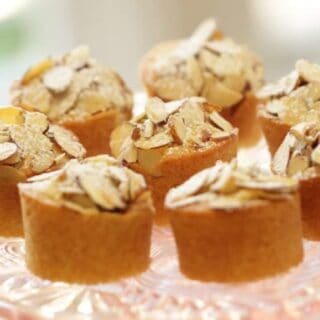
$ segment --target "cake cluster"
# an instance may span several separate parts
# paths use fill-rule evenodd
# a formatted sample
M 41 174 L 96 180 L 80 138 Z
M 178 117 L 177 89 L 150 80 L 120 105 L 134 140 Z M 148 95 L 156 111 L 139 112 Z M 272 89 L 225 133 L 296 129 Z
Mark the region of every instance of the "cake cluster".
M 253 52 L 223 34 L 213 19 L 202 22 L 190 37 L 158 44 L 148 52 L 142 60 L 139 74 L 146 93 L 144 108 L 140 115 L 133 112 L 133 95 L 119 74 L 91 58 L 88 47 L 79 47 L 59 57 L 48 57 L 28 69 L 11 88 L 12 106 L 0 108 L 0 236 L 24 236 L 26 243 L 26 264 L 33 273 L 45 279 L 88 284 L 114 281 L 146 271 L 150 264 L 151 231 L 154 223 L 159 228 L 170 228 L 173 232 L 181 272 L 189 278 L 202 281 L 233 282 L 251 281 L 279 274 L 299 264 L 303 258 L 303 238 L 320 241 L 320 221 L 318 211 L 320 204 L 320 133 L 320 66 L 300 59 L 290 74 L 275 83 L 264 85 L 263 64 Z M 239 147 L 257 145 L 263 132 L 272 157 L 271 169 L 262 171 L 259 164 L 245 167 L 237 158 Z

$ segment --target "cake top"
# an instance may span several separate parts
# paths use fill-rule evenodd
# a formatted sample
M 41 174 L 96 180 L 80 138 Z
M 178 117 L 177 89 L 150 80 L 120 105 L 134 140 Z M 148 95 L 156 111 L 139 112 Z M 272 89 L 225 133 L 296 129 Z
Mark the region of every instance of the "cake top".
M 89 214 L 110 212 L 119 214 L 124 213 L 131 203 L 134 202 L 141 193 L 146 190 L 146 185 L 143 176 L 134 172 L 126 167 L 121 166 L 117 160 L 107 155 L 99 155 L 101 156 L 90 157 L 80 161 L 75 159 L 68 162 L 62 169 L 30 178 L 27 183 L 20 184 L 19 187 L 38 197 L 43 201 L 48 201 L 56 205 L 62 206 L 76 211 L 83 214 Z
M 60 166 L 68 160 L 72 158 L 82 158 L 86 152 L 84 148 L 73 133 L 58 125 L 50 124 L 46 115 L 38 112 L 29 112 L 19 108 L 9 106 L 0 108 L 0 165 L 11 166 L 24 172 L 27 176 L 44 172 Z
M 180 41 L 177 46 L 166 54 L 159 55 L 156 60 L 152 63 L 151 67 L 153 71 L 153 85 L 158 96 L 165 100 L 171 100 L 178 99 L 189 96 L 203 96 L 212 104 L 217 104 L 223 107 L 230 107 L 237 104 L 244 98 L 244 94 L 249 91 L 254 91 L 262 86 L 263 80 L 263 68 L 259 59 L 245 47 L 237 44 L 230 38 L 215 39 L 216 28 L 216 24 L 214 20 L 210 19 L 203 22 L 194 32 L 190 38 Z
M 237 130 L 217 112 L 217 108 L 207 104 L 204 98 L 193 97 L 183 99 L 165 103 L 160 98 L 151 98 L 146 102 L 145 111 L 128 122 L 120 126 L 112 133 L 110 145 L 112 152 L 116 157 L 129 163 L 137 162 L 138 158 L 138 150 L 146 150 L 164 148 L 166 149 L 166 154 L 200 148 L 205 148 L 231 136 L 237 134 Z
M 60 57 L 49 57 L 28 69 L 21 79 L 14 84 L 11 90 L 13 104 L 24 107 L 28 110 L 40 111 L 46 114 L 51 121 L 55 121 L 84 118 L 111 109 L 109 108 L 131 109 L 132 105 L 132 94 L 118 74 L 109 68 L 99 65 L 95 60 L 90 57 L 89 49 L 85 46 L 81 46 Z
M 265 115 L 281 120 L 290 125 L 294 125 L 301 122 L 318 121 L 320 120 L 320 114 L 319 110 L 320 102 L 320 66 L 305 60 L 298 60 L 293 71 L 275 83 L 269 84 L 262 88 L 257 94 L 258 97 L 262 99 L 267 99 L 266 104 L 262 111 Z
M 206 208 L 226 210 L 230 210 L 249 205 L 256 204 L 262 201 L 271 201 L 284 198 L 291 194 L 297 190 L 297 182 L 292 179 L 284 177 L 263 173 L 254 167 L 248 168 L 240 168 L 237 164 L 235 159 L 230 163 L 224 163 L 220 161 L 213 167 L 201 171 L 190 178 L 181 185 L 170 190 L 165 199 L 165 205 L 170 209 L 181 208 L 192 205 L 202 205 Z
M 282 175 L 305 177 L 320 173 L 319 169 L 320 163 L 320 124 L 313 122 L 302 122 L 292 127 L 275 154 L 272 163 L 272 168 L 275 173 Z

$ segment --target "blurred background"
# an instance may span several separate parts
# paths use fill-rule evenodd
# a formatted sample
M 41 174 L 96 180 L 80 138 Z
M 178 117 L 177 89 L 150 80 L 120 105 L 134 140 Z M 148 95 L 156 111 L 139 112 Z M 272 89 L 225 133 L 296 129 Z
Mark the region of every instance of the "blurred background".
M 296 59 L 303 57 L 319 63 L 320 40 L 320 0 L 149 0 L 0 0 L 0 105 L 8 103 L 8 89 L 12 81 L 39 59 L 50 54 L 60 54 L 79 44 L 88 44 L 91 48 L 94 57 L 117 70 L 134 90 L 141 89 L 137 76 L 137 66 L 142 55 L 154 44 L 162 40 L 179 38 L 189 35 L 201 20 L 210 16 L 215 17 L 221 30 L 238 41 L 246 44 L 261 56 L 265 64 L 267 80 L 275 79 L 291 70 Z

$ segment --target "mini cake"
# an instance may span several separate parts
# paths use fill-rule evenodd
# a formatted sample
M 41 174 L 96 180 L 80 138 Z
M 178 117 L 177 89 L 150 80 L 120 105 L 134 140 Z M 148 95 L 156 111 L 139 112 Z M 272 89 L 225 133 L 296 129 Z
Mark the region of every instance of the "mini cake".
M 49 124 L 47 117 L 43 114 L 36 112 L 28 112 L 16 107 L 2 107 L 0 110 L 0 222 L 0 236 L 22 236 L 23 234 L 17 183 L 23 181 L 30 176 L 58 168 L 71 158 L 82 158 L 85 154 L 85 150 L 76 137 L 69 131 L 64 128 L 57 125 Z
M 170 218 L 178 251 L 181 271 L 189 278 L 204 281 L 235 282 L 255 280 L 280 273 L 301 262 L 303 256 L 301 222 L 299 197 L 295 180 L 263 173 L 254 168 L 245 169 L 237 167 L 236 162 L 228 163 L 217 162 L 216 166 L 201 171 L 179 186 L 170 190 L 166 198 L 165 203 L 170 212 Z
M 263 82 L 263 67 L 258 58 L 246 48 L 237 44 L 231 39 L 222 37 L 217 31 L 215 20 L 207 20 L 198 27 L 189 39 L 162 43 L 150 50 L 143 59 L 140 68 L 140 78 L 150 96 L 157 96 L 165 101 L 169 101 L 192 96 L 204 96 L 210 104 L 220 106 L 222 115 L 235 126 L 239 128 L 240 144 L 249 145 L 255 143 L 261 134 L 256 115 L 257 100 L 254 94 L 255 90 L 259 89 Z
M 320 121 L 320 66 L 311 63 L 305 60 L 298 60 L 294 70 L 287 76 L 281 79 L 276 84 L 269 84 L 262 88 L 257 94 L 258 98 L 264 101 L 259 112 L 259 116 L 262 128 L 271 154 L 274 154 L 282 142 L 291 127 L 301 122 L 316 121 Z
M 111 150 L 113 155 L 122 160 L 132 169 L 143 174 L 151 191 L 156 212 L 156 221 L 160 223 L 168 223 L 167 217 L 163 205 L 164 198 L 169 189 L 181 183 L 196 172 L 212 165 L 219 159 L 227 161 L 232 159 L 236 155 L 237 147 L 237 129 L 233 128 L 230 123 L 220 116 L 214 107 L 207 104 L 203 98 L 197 97 L 192 97 L 165 103 L 158 98 L 151 98 L 146 105 L 145 112 L 114 130 L 111 136 Z
M 47 58 L 30 68 L 19 81 L 14 84 L 11 91 L 13 104 L 23 107 L 28 110 L 35 110 L 46 114 L 51 122 L 61 125 L 75 133 L 86 148 L 89 156 L 104 153 L 109 153 L 109 140 L 111 131 L 121 122 L 130 118 L 133 101 L 132 94 L 118 74 L 109 68 L 100 65 L 90 57 L 88 47 L 79 47 L 59 58 Z
M 320 197 L 319 199 L 320 190 L 320 127 L 319 123 L 311 122 L 303 122 L 291 128 L 273 157 L 272 166 L 274 172 L 281 175 L 285 175 L 294 177 L 299 180 L 301 200 L 302 213 L 303 233 L 305 237 L 311 240 L 320 240 L 320 216 L 319 212 L 320 204 Z
M 129 169 L 120 165 L 116 160 L 106 155 L 101 155 L 81 161 L 73 160 L 60 170 L 31 178 L 28 183 L 19 184 L 26 244 L 26 264 L 33 273 L 45 279 L 75 283 L 97 283 L 117 280 L 122 277 L 134 275 L 145 270 L 149 264 L 149 256 L 153 209 L 150 194 L 147 189 L 143 176 L 135 173 Z

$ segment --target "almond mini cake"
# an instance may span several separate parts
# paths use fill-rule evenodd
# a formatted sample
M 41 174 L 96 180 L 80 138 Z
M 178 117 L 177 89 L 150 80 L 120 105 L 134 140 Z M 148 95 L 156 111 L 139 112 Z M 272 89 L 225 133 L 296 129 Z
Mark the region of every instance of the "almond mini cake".
M 297 191 L 298 187 L 296 181 L 292 179 L 263 173 L 254 168 L 239 168 L 234 160 L 230 163 L 217 162 L 216 166 L 201 171 L 179 186 L 170 190 L 166 197 L 165 203 L 170 212 L 170 218 L 177 246 L 181 272 L 190 278 L 203 281 L 236 282 L 254 280 L 284 272 L 301 261 L 303 256 L 301 222 L 299 196 Z
M 320 240 L 320 216 L 319 212 L 320 204 L 320 197 L 319 199 L 320 190 L 320 124 L 313 122 L 303 122 L 291 128 L 274 156 L 272 163 L 272 168 L 275 173 L 294 177 L 299 180 L 300 185 L 303 231 L 305 237 L 311 240 Z
M 60 124 L 75 133 L 86 148 L 89 156 L 104 153 L 109 153 L 109 139 L 111 131 L 121 122 L 130 118 L 133 101 L 132 94 L 118 74 L 109 68 L 100 65 L 91 58 L 88 47 L 79 47 L 61 57 L 55 58 L 47 58 L 30 68 L 12 87 L 11 93 L 13 104 L 23 107 L 28 110 L 35 110 L 46 114 L 51 122 Z
M 49 123 L 47 118 L 44 114 L 36 112 L 28 112 L 17 107 L 0 107 L 0 222 L 0 236 L 22 236 L 23 234 L 17 183 L 24 181 L 28 177 L 44 172 L 58 168 L 72 158 L 82 158 L 85 154 L 85 150 L 73 133 L 60 126 Z
M 219 159 L 230 161 L 236 154 L 237 149 L 238 131 L 215 111 L 215 107 L 207 104 L 204 98 L 196 97 L 191 97 L 166 103 L 158 98 L 152 98 L 147 101 L 144 113 L 115 129 L 111 136 L 111 150 L 113 155 L 124 162 L 132 169 L 143 174 L 151 190 L 156 211 L 156 221 L 160 223 L 167 223 L 168 221 L 163 205 L 164 198 L 169 189 L 179 184 L 196 172 L 212 165 Z
M 264 103 L 259 113 L 260 122 L 271 154 L 274 154 L 282 142 L 291 127 L 301 122 L 316 121 L 320 121 L 320 66 L 309 62 L 305 60 L 298 60 L 295 66 L 295 70 L 285 77 L 281 79 L 276 83 L 267 85 L 260 90 L 257 95 Z
M 26 244 L 26 260 L 28 268 L 36 275 L 49 280 L 77 283 L 98 283 L 117 280 L 122 277 L 134 275 L 147 269 L 149 265 L 149 256 L 153 209 L 150 195 L 142 175 L 135 173 L 129 169 L 120 165 L 115 159 L 105 155 L 95 156 L 81 161 L 73 160 L 68 163 L 60 170 L 31 178 L 27 183 L 19 184 Z
M 232 39 L 222 37 L 217 30 L 215 21 L 211 19 L 203 22 L 188 39 L 161 43 L 150 50 L 143 59 L 140 68 L 140 78 L 150 96 L 157 96 L 165 101 L 169 101 L 191 96 L 204 96 L 210 104 L 220 106 L 222 115 L 235 126 L 239 128 L 240 144 L 249 145 L 255 143 L 261 135 L 259 124 L 256 115 L 257 100 L 254 93 L 263 84 L 263 68 L 259 59 L 246 48 L 235 43 Z

